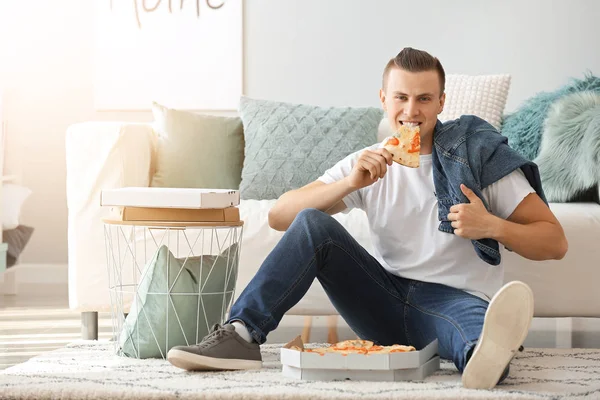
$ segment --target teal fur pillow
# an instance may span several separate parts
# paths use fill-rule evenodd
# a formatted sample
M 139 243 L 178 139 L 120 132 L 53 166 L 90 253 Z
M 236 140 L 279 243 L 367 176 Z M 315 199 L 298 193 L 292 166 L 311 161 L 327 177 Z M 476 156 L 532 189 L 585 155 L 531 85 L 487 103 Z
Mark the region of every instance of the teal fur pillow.
M 240 187 L 241 199 L 276 199 L 287 191 L 301 187 L 317 179 L 325 171 L 347 155 L 376 143 L 378 126 L 383 116 L 383 110 L 376 108 L 339 108 L 315 106 L 254 99 L 242 97 L 240 101 L 240 115 L 244 126 L 245 154 Z
M 509 145 L 521 154 L 532 161 L 538 154 L 540 145 L 544 122 L 553 103 L 566 95 L 583 91 L 593 91 L 600 92 L 600 78 L 595 76 L 588 72 L 583 80 L 573 78 L 568 84 L 552 92 L 540 92 L 523 103 L 518 110 L 505 116 L 502 126 L 502 134 L 508 138 Z
M 595 187 L 600 181 L 600 91 L 585 91 L 567 95 L 556 102 L 551 108 L 545 123 L 545 127 L 540 148 L 540 155 L 533 161 L 538 165 L 542 183 L 548 202 L 568 202 L 583 192 Z
M 118 354 L 135 358 L 161 358 L 174 346 L 195 344 L 208 334 L 209 328 L 216 323 L 220 323 L 223 312 L 230 303 L 234 292 L 237 275 L 238 245 L 234 244 L 218 255 L 207 255 L 176 259 L 167 246 L 162 245 L 144 268 L 143 278 L 139 285 L 129 313 L 125 319 L 119 340 L 120 350 Z M 167 281 L 172 295 L 167 295 Z M 203 292 L 201 296 L 196 295 L 199 291 Z

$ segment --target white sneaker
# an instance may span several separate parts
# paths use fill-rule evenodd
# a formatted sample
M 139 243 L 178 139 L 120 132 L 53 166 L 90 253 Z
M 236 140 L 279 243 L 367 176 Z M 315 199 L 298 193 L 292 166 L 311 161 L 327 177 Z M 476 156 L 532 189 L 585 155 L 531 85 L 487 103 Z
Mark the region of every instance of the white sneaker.
M 469 361 L 462 374 L 462 383 L 465 388 L 480 389 L 490 389 L 496 386 L 506 368 L 526 338 L 533 317 L 534 305 L 533 293 L 529 286 L 519 280 L 508 283 L 499 290 L 492 299 L 486 312 L 481 335 Z

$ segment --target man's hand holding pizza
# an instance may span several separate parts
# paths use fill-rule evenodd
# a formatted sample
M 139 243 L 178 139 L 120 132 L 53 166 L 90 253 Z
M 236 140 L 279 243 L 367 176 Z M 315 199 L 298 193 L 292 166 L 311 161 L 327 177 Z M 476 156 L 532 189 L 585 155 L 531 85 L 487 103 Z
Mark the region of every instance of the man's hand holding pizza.
M 470 189 L 461 183 L 461 189 L 465 196 L 469 199 L 470 203 L 456 204 L 450 208 L 450 214 L 447 216 L 450 221 L 456 235 L 469 239 L 476 240 L 484 238 L 489 238 L 491 234 L 491 228 L 496 221 L 497 217 L 488 212 L 480 198 Z
M 392 156 L 390 152 L 384 148 L 380 148 L 375 150 L 365 150 L 359 157 L 351 172 L 346 178 L 348 184 L 354 191 L 370 185 L 376 182 L 380 179 L 384 177 L 387 172 L 387 167 L 392 164 Z

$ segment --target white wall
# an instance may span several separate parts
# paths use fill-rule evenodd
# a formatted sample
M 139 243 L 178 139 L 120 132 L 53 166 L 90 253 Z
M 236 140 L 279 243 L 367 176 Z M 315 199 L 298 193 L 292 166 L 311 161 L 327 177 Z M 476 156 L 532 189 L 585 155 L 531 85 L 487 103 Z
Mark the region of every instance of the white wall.
M 510 0 L 504 1 L 454 0 L 407 1 L 401 0 L 245 0 L 244 24 L 245 94 L 255 97 L 327 105 L 378 105 L 378 92 L 383 65 L 404 46 L 422 48 L 439 57 L 448 73 L 484 74 L 489 73 L 510 73 L 514 77 L 506 111 L 514 110 L 523 100 L 539 91 L 550 91 L 567 82 L 569 77 L 582 77 L 586 69 L 600 75 L 600 53 L 598 49 L 600 0 Z M 92 70 L 93 4 L 91 0 L 0 0 L 0 84 L 4 81 L 6 99 L 5 110 L 9 135 L 7 167 L 22 176 L 22 182 L 35 192 L 25 206 L 22 222 L 35 227 L 36 231 L 21 261 L 32 263 L 65 263 L 67 258 L 64 135 L 69 124 L 87 120 L 151 120 L 151 113 L 98 113 L 93 110 Z
M 260 2 L 249 2 L 246 13 L 246 87 L 249 94 L 260 97 L 338 105 L 377 105 L 381 72 L 387 61 L 405 46 L 424 49 L 439 57 L 448 73 L 482 74 L 489 73 L 511 73 L 514 79 L 506 110 L 513 110 L 524 99 L 541 90 L 552 90 L 566 81 L 571 76 L 581 77 L 586 68 L 600 75 L 600 54 L 598 50 L 600 2 L 595 0 L 510 0 L 506 1 L 444 0 L 406 1 L 290 0 L 284 1 L 266 1 L 264 6 L 256 7 Z

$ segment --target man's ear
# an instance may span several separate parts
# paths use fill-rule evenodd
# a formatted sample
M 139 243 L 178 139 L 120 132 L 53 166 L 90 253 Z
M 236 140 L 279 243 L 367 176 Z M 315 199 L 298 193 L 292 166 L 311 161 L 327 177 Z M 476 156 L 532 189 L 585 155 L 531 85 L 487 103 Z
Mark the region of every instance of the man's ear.
M 438 112 L 438 114 L 442 113 L 442 112 L 444 108 L 446 97 L 446 93 L 443 93 L 440 97 L 440 106 Z
M 385 93 L 383 89 L 380 89 L 379 95 L 383 110 L 387 112 L 385 101 Z

